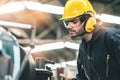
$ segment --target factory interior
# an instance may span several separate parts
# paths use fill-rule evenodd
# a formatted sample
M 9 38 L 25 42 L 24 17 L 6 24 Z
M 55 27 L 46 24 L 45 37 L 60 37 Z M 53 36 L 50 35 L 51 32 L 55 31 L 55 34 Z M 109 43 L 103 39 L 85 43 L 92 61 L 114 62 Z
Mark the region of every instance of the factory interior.
M 63 9 L 65 4 L 68 0 L 0 0 L 0 30 L 6 31 L 8 33 L 16 39 L 10 40 L 14 42 L 12 42 L 4 44 L 10 48 L 13 48 L 9 46 L 15 43 L 17 45 L 19 45 L 20 50 L 16 50 L 18 49 L 18 47 L 15 49 L 16 53 L 14 56 L 15 64 L 19 64 L 14 67 L 14 74 L 18 77 L 14 80 L 35 80 L 35 76 L 36 76 L 35 70 L 39 69 L 43 71 L 43 74 L 39 73 L 39 79 L 36 80 L 39 80 L 72 80 L 72 78 L 76 76 L 77 70 L 77 65 L 76 58 L 77 60 L 79 46 L 81 42 L 81 37 L 74 38 L 74 39 L 70 37 L 68 30 L 64 26 L 63 22 L 59 20 L 59 19 L 63 13 Z M 103 25 L 107 27 L 111 27 L 120 28 L 120 0 L 89 0 L 93 5 L 94 8 L 97 13 L 97 16 L 103 21 Z M 1 62 L 7 61 L 5 60 L 7 59 L 3 60 L 0 56 L 0 75 L 6 75 L 8 69 L 11 73 L 11 65 L 5 64 Z M 8 39 L 8 36 L 3 35 L 4 39 Z M 51 76 L 48 78 L 46 79 L 46 76 Z M 3 79 L 6 80 L 13 80 L 11 79 Z M 9 51 L 9 49 L 7 53 L 11 52 Z M 0 45 L 0 49 L 2 49 L 1 47 Z M 1 40 L 0 43 L 2 43 Z M 45 79 L 44 78 L 45 75 Z

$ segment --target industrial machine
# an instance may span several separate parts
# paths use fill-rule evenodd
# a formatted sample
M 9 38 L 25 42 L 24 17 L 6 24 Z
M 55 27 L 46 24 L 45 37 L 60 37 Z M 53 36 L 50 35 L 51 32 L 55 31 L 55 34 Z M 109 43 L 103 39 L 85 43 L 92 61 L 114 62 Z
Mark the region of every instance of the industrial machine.
M 15 37 L 13 35 L 6 31 L 0 30 L 0 80 L 49 80 L 47 79 L 51 80 L 51 76 L 53 75 L 51 68 L 47 66 L 45 66 L 47 63 L 54 64 L 54 62 L 46 59 L 44 58 L 39 57 L 34 60 L 31 54 L 30 55 L 30 50 L 28 53 L 24 51 L 24 50 L 16 41 Z

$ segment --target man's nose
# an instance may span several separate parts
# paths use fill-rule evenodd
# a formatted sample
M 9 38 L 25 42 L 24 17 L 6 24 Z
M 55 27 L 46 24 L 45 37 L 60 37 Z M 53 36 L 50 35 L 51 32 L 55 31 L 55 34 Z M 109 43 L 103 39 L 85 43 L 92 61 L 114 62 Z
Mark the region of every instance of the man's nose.
M 73 24 L 69 22 L 67 27 L 69 28 L 73 28 L 74 25 Z

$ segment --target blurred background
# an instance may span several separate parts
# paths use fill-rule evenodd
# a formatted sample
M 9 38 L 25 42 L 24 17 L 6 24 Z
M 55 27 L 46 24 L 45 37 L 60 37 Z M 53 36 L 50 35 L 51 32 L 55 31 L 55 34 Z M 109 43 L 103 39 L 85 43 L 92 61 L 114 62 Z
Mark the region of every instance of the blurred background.
M 71 39 L 66 28 L 64 26 L 62 22 L 58 20 L 63 12 L 63 8 L 67 0 L 0 0 L 0 25 L 1 29 L 3 29 L 9 32 L 16 37 L 16 41 L 20 44 L 27 53 L 30 49 L 30 47 L 32 47 L 31 54 L 35 60 L 36 57 L 43 57 L 47 59 L 55 62 L 55 64 L 53 65 L 51 65 L 53 70 L 53 75 L 56 80 L 63 80 L 59 77 L 61 76 L 66 78 L 66 80 L 68 80 L 75 76 L 76 70 L 76 61 L 79 45 L 81 41 L 81 39 L 80 37 L 76 39 Z M 100 17 L 103 22 L 103 25 L 106 27 L 113 27 L 120 28 L 120 0 L 90 0 L 99 17 Z M 3 24 L 2 20 L 6 22 Z M 20 24 L 15 24 L 15 23 L 19 23 Z

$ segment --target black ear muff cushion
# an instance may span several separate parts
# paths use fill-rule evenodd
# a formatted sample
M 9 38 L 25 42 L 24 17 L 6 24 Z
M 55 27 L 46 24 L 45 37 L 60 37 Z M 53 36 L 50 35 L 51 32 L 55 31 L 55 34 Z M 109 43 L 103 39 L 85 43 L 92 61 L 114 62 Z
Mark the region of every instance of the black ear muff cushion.
M 85 31 L 88 32 L 88 33 L 93 31 L 94 30 L 94 26 L 96 23 L 96 19 L 93 17 L 92 17 L 88 18 L 88 20 L 86 22 L 85 27 Z

